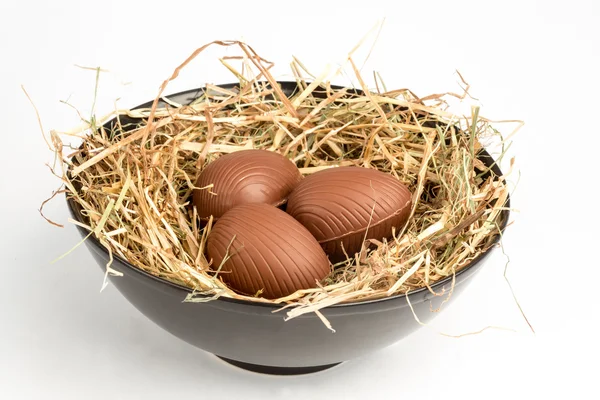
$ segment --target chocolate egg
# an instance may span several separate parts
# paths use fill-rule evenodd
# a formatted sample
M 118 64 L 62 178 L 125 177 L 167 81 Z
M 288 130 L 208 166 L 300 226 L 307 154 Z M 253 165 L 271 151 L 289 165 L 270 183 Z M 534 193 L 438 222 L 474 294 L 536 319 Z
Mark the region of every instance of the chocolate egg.
M 244 150 L 224 155 L 209 164 L 201 173 L 196 182 L 196 188 L 203 188 L 213 183 L 212 189 L 194 189 L 193 202 L 201 219 L 208 219 L 211 215 L 215 218 L 219 218 L 230 209 L 238 205 L 250 203 L 264 203 L 274 206 L 278 206 L 285 203 L 290 193 L 302 178 L 301 174 L 293 162 L 279 154 L 264 150 Z
M 392 237 L 392 228 L 400 229 L 408 219 L 411 207 L 411 194 L 407 187 L 393 176 L 377 170 L 358 167 L 339 167 L 321 171 L 307 177 L 298 185 L 289 197 L 286 211 L 308 229 L 318 241 L 328 255 L 331 261 L 335 263 L 347 259 L 344 251 L 351 257 L 360 250 L 365 239 L 380 239 Z
M 234 208 L 227 212 L 216 222 L 207 239 L 207 255 L 213 261 L 212 269 L 216 271 L 220 269 L 219 277 L 233 289 L 247 295 L 254 295 L 261 291 L 261 297 L 272 299 L 286 296 L 300 289 L 315 287 L 319 281 L 329 274 L 330 268 L 328 259 L 320 245 L 307 229 L 289 215 L 277 208 L 266 204 L 245 204 Z

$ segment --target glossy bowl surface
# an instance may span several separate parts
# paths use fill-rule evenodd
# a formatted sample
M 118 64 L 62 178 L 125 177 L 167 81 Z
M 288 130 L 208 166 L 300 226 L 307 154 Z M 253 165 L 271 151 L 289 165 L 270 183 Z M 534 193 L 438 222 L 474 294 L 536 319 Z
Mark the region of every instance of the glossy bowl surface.
M 275 374 L 299 374 L 313 372 L 328 368 L 344 361 L 357 358 L 393 344 L 421 327 L 415 320 L 404 294 L 383 299 L 337 305 L 321 310 L 337 332 L 331 333 L 315 314 L 307 314 L 285 322 L 283 312 L 274 313 L 276 306 L 224 298 L 204 303 L 182 302 L 191 289 L 165 281 L 140 270 L 118 256 L 114 260 L 112 267 L 123 273 L 124 277 L 111 277 L 111 282 L 127 300 L 148 318 L 168 332 L 194 346 L 218 356 L 235 365 L 252 371 Z M 427 323 L 436 313 L 430 312 L 430 307 L 437 308 L 445 296 L 434 297 L 426 288 L 409 293 L 408 299 L 421 320 Z M 468 266 L 456 273 L 456 283 L 450 302 L 463 291 L 469 279 L 480 269 L 490 250 L 477 258 Z M 100 267 L 104 269 L 109 257 L 106 250 L 92 234 L 85 243 Z M 189 104 L 203 92 L 202 88 L 178 93 L 167 97 L 180 104 Z M 497 177 L 503 175 L 488 152 L 483 151 L 478 155 Z M 70 211 L 74 219 L 85 222 L 75 201 L 67 200 Z M 432 288 L 437 292 L 451 287 L 451 276 L 434 284 Z M 280 82 L 282 88 L 287 95 L 297 90 L 296 82 Z M 501 229 L 506 227 L 510 211 L 504 208 Z M 121 123 L 125 125 L 136 120 L 121 117 Z M 78 226 L 82 238 L 89 233 Z M 136 107 L 149 107 L 152 101 Z M 233 89 L 236 85 L 220 85 Z M 107 123 L 108 129 L 114 120 Z

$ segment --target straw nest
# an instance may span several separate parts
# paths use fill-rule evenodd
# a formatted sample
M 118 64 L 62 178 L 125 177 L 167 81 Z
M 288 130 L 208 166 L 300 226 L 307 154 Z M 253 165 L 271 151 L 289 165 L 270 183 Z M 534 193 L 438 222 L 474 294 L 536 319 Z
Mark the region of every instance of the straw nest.
M 70 135 L 79 137 L 81 147 L 63 146 L 64 135 L 52 131 L 51 142 L 62 167 L 60 174 L 67 196 L 78 204 L 87 220 L 83 226 L 103 244 L 111 255 L 105 274 L 120 275 L 111 265 L 115 255 L 151 274 L 191 289 L 186 301 L 207 301 L 223 296 L 257 302 L 277 303 L 288 309 L 288 318 L 338 303 L 386 297 L 425 287 L 454 274 L 491 246 L 500 233 L 501 220 L 509 191 L 503 177 L 494 176 L 478 157 L 485 141 L 497 138 L 496 143 L 505 144 L 498 131 L 473 108 L 470 116 L 460 116 L 449 112 L 447 99 L 458 95 L 446 94 L 419 98 L 409 90 L 385 90 L 378 79 L 375 90 L 367 88 L 350 55 L 348 61 L 360 86 L 355 90 L 334 88 L 321 77 L 304 78 L 308 73 L 296 59 L 291 64 L 298 88 L 293 95 L 286 95 L 270 73 L 272 65 L 242 42 L 214 42 L 197 50 L 163 84 L 152 106 L 146 109 L 118 110 L 106 118 L 88 121 L 87 126 Z M 299 291 L 287 297 L 273 300 L 244 296 L 233 291 L 214 275 L 204 251 L 212 223 L 202 227 L 190 200 L 196 178 L 205 166 L 223 154 L 251 148 L 275 151 L 293 160 L 304 175 L 327 168 L 348 165 L 374 168 L 391 174 L 411 188 L 414 204 L 409 222 L 388 241 L 370 241 L 377 246 L 333 268 L 331 274 L 313 289 Z M 238 47 L 241 56 L 221 59 L 222 64 L 230 70 L 239 84 L 235 90 L 211 86 L 191 104 L 177 104 L 162 95 L 165 88 L 189 62 L 211 44 Z M 116 117 L 115 123 L 103 126 L 104 121 Z M 234 62 L 243 65 L 239 71 L 232 66 Z

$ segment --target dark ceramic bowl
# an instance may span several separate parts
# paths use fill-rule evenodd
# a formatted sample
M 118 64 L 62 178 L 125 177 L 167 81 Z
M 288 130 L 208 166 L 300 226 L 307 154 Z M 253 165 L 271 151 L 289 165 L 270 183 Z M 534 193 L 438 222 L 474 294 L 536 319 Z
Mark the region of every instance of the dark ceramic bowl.
M 315 314 L 304 315 L 285 322 L 283 313 L 273 313 L 277 306 L 249 302 L 224 298 L 204 303 L 182 302 L 191 289 L 165 281 L 140 270 L 122 258 L 115 257 L 113 267 L 123 273 L 124 277 L 112 277 L 111 281 L 127 300 L 148 318 L 170 333 L 194 346 L 214 354 L 232 364 L 252 371 L 276 374 L 299 374 L 319 371 L 331 367 L 344 361 L 356 358 L 393 344 L 419 328 L 408 305 L 405 294 L 382 299 L 331 306 L 321 311 L 335 328 L 336 334 L 329 331 Z M 426 288 L 409 293 L 409 299 L 420 319 L 426 322 L 436 314 L 430 311 L 430 305 L 436 308 L 443 299 L 433 296 Z M 464 289 L 468 280 L 480 269 L 485 258 L 489 255 L 488 251 L 472 261 L 468 266 L 457 272 L 454 293 L 451 299 L 455 299 Z M 104 269 L 108 259 L 108 252 L 93 235 L 85 243 L 100 266 Z M 187 105 L 203 93 L 203 89 L 195 89 L 169 96 L 171 100 Z M 487 166 L 491 166 L 492 174 L 498 177 L 503 175 L 488 152 L 482 151 L 479 157 Z M 68 204 L 71 213 L 76 221 L 87 222 L 78 205 L 69 199 Z M 450 288 L 452 278 L 447 278 L 431 286 L 436 291 Z M 296 90 L 296 82 L 281 82 L 282 88 L 288 95 Z M 502 231 L 506 226 L 509 213 L 505 208 L 502 217 Z M 82 236 L 86 236 L 88 232 L 78 227 Z M 137 108 L 151 107 L 150 101 Z M 125 121 L 121 118 L 123 124 L 136 121 Z M 222 85 L 231 88 L 236 85 Z M 112 120 L 106 127 L 111 128 Z

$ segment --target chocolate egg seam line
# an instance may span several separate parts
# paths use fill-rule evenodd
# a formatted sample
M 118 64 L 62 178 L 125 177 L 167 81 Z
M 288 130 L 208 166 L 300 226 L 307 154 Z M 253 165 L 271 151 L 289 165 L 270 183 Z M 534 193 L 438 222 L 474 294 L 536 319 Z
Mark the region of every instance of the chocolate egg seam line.
M 307 215 L 318 216 L 312 210 L 318 208 L 324 211 L 328 216 L 335 217 L 342 227 L 346 226 L 339 218 L 336 213 L 342 216 L 347 221 L 350 226 L 357 224 L 367 223 L 372 214 L 376 222 L 388 216 L 388 214 L 384 212 L 395 207 L 388 207 L 387 210 L 379 204 L 377 204 L 379 199 L 370 201 L 376 206 L 370 205 L 367 210 L 366 204 L 353 202 L 362 212 L 357 211 L 348 215 L 347 209 L 336 202 L 334 198 L 328 199 L 318 199 L 318 202 L 309 202 L 309 199 L 304 199 L 302 206 L 293 205 L 290 209 L 289 213 L 299 220 L 302 215 Z M 340 196 L 350 200 L 352 199 L 347 196 Z M 354 222 L 349 219 L 349 216 L 353 218 Z M 386 214 L 381 215 L 382 212 Z
M 316 218 L 322 221 L 322 214 L 318 214 L 311 211 L 304 211 L 305 208 L 311 209 L 318 208 L 324 210 L 328 217 L 333 217 L 337 219 L 337 222 L 341 223 L 344 229 L 347 228 L 339 218 L 339 216 L 344 217 L 351 227 L 354 225 L 342 211 L 346 211 L 344 207 L 338 206 L 340 204 L 330 199 L 319 199 L 320 204 L 310 203 L 306 200 L 301 206 L 296 206 L 295 202 L 289 204 L 288 213 L 298 220 L 305 220 L 302 215 L 309 215 L 311 220 Z M 391 215 L 388 214 L 381 216 L 376 212 L 387 211 L 381 207 L 377 207 L 377 202 L 381 199 L 377 199 L 374 205 L 370 206 L 368 212 L 361 204 L 353 203 L 361 207 L 364 214 L 351 214 L 356 220 L 357 224 L 361 224 L 368 223 L 370 218 L 372 223 L 378 224 L 403 211 L 413 200 L 409 197 L 403 206 L 397 207 L 389 207 L 388 209 L 394 208 L 395 212 Z M 340 209 L 339 215 L 335 215 L 332 208 L 336 208 Z M 321 203 L 331 203 L 332 207 L 326 207 Z M 371 218 L 371 210 L 374 210 L 373 214 L 377 218 Z M 358 220 L 359 217 L 368 219 L 362 220 Z M 316 226 L 314 227 L 318 229 L 324 234 L 321 229 Z M 326 223 L 327 227 L 332 225 Z M 407 190 L 407 195 L 411 195 Z M 348 199 L 350 197 L 342 196 Z
M 221 276 L 223 280 L 233 282 L 232 286 L 241 292 L 252 296 L 257 293 L 249 293 L 245 290 L 239 289 L 240 287 L 245 288 L 256 288 L 256 291 L 263 289 L 265 293 L 282 293 L 280 283 L 271 268 L 267 268 L 273 279 L 264 279 L 263 274 L 256 264 L 252 256 L 245 255 L 239 253 L 235 254 L 224 263 L 222 271 L 230 272 Z M 242 246 L 239 250 L 241 253 L 245 247 L 248 253 L 255 253 L 261 257 L 265 261 L 260 251 L 251 241 L 241 240 L 236 237 L 236 240 L 240 241 Z M 234 273 L 233 269 L 229 268 L 225 269 L 225 265 L 236 255 L 238 262 L 237 266 L 241 266 L 243 271 L 238 271 Z M 247 258 L 252 267 L 251 269 L 246 262 Z M 230 241 L 228 234 L 223 238 Z M 217 242 L 222 248 L 224 243 Z M 272 286 L 272 284 L 277 285 L 277 290 Z M 256 272 L 254 273 L 248 272 L 252 269 Z M 260 283 L 258 280 L 260 277 Z
M 277 294 L 277 297 L 281 297 L 285 293 L 293 293 L 299 288 L 306 286 L 306 282 L 310 282 L 310 278 L 304 275 L 300 276 L 296 274 L 291 274 L 290 270 L 286 268 L 282 259 L 282 255 L 277 252 L 273 251 L 270 247 L 266 246 L 266 250 L 272 255 L 272 259 L 275 260 L 275 265 L 264 258 L 263 252 L 258 251 L 257 246 L 253 246 L 257 252 L 257 255 L 261 257 L 264 263 L 265 267 L 269 272 L 276 283 L 279 290 L 275 292 L 271 290 L 271 293 Z M 278 267 L 286 275 L 288 279 L 277 279 L 273 267 Z M 287 261 L 298 266 L 294 259 L 283 249 L 281 247 L 277 248 L 287 257 Z M 273 245 L 278 244 L 271 239 L 265 236 Z M 254 262 L 253 258 L 249 257 L 250 261 Z M 269 280 L 266 280 L 265 284 L 269 284 Z M 287 286 L 290 282 L 291 287 Z
M 300 235 L 308 241 L 317 241 L 314 237 L 301 223 L 285 212 L 281 210 L 277 209 L 279 213 L 280 211 L 286 218 L 289 218 L 290 224 L 286 225 L 286 229 L 292 229 L 296 234 Z M 306 243 L 298 242 L 300 246 L 301 245 L 307 250 L 311 250 L 306 247 Z M 285 231 L 281 232 L 286 236 L 284 237 L 292 238 Z M 279 228 L 279 225 L 274 227 Z M 295 237 L 294 240 L 297 241 Z
M 235 281 L 238 285 L 240 279 L 244 281 L 240 286 L 247 287 L 245 279 L 246 274 L 240 277 L 234 275 L 227 269 L 226 264 L 230 259 L 224 260 L 227 255 L 227 247 L 221 242 L 217 240 L 207 243 L 208 253 L 214 253 L 214 250 L 209 250 L 212 248 L 217 250 L 217 253 L 221 259 L 218 266 L 214 264 L 215 272 L 220 266 L 221 268 L 220 272 L 216 275 L 224 281 L 230 280 Z M 221 254 L 225 255 L 221 258 L 220 256 Z M 223 251 L 219 251 L 218 249 L 219 248 Z M 215 258 L 213 255 L 213 262 Z M 224 265 L 220 265 L 221 263 Z
M 265 268 L 271 276 L 272 279 L 264 279 L 262 272 L 258 272 L 255 276 L 248 274 L 249 279 L 255 283 L 256 292 L 262 289 L 265 294 L 281 295 L 283 293 L 289 291 L 286 281 L 281 279 L 277 279 L 276 275 L 271 266 L 271 263 L 266 260 L 263 255 L 263 252 L 258 249 L 252 242 L 248 241 L 253 248 L 254 249 L 255 257 L 248 255 L 240 259 L 240 260 L 244 266 L 246 259 L 259 271 L 255 258 L 257 256 L 261 258 L 264 264 Z M 267 248 L 273 256 L 277 263 L 281 266 L 281 260 L 271 250 Z M 286 268 L 281 268 L 291 281 L 292 278 Z M 252 293 L 254 296 L 256 293 Z
M 306 201 L 317 199 L 319 201 L 328 201 L 332 202 L 331 196 L 341 196 L 347 198 L 351 198 L 349 194 L 345 195 L 340 192 L 347 190 L 349 185 L 356 187 L 364 182 L 353 182 L 328 181 L 316 182 L 307 180 L 299 184 L 290 197 L 293 201 L 299 197 Z M 352 193 L 355 196 L 352 201 L 363 208 L 363 202 L 372 202 L 374 201 L 385 202 L 391 208 L 395 207 L 393 200 L 397 197 L 390 194 L 390 193 L 403 191 L 407 195 L 411 195 L 407 187 L 398 181 L 397 184 L 387 184 L 387 182 L 375 181 L 378 186 L 387 186 L 374 190 L 372 184 L 374 180 L 370 179 L 368 184 L 363 184 L 370 188 L 366 191 L 362 192 L 357 190 Z M 361 202 L 357 201 L 355 197 L 360 197 L 364 200 Z M 366 193 L 370 190 L 374 193 Z M 340 190 L 335 190 L 336 187 Z
M 384 186 L 389 190 L 396 190 L 400 187 L 407 187 L 403 183 L 391 174 L 387 174 L 371 176 L 373 173 L 365 174 L 357 171 L 353 171 L 353 174 L 358 175 L 349 180 L 346 175 L 348 170 L 337 169 L 336 174 L 318 175 L 318 173 L 307 177 L 296 189 L 297 193 L 301 194 L 306 191 L 312 191 L 316 187 L 324 187 L 326 191 L 330 185 L 340 184 L 345 189 L 347 189 L 349 184 L 355 187 L 358 185 L 369 186 L 371 189 L 373 183 Z M 327 179 L 324 178 L 328 175 L 335 175 Z
M 286 213 L 285 212 L 273 207 L 265 205 L 273 210 L 275 214 L 279 214 L 290 222 L 286 227 L 288 229 L 293 229 L 295 233 L 301 235 L 308 241 L 316 241 L 316 240 L 309 231 L 291 216 Z M 294 239 L 298 244 L 303 246 L 307 250 L 311 249 L 306 248 L 306 244 L 298 241 L 295 237 L 291 236 L 285 231 L 281 231 L 282 236 L 280 237 L 285 237 L 289 239 Z M 275 224 L 268 228 L 280 229 L 281 227 Z M 255 221 L 255 224 L 264 226 L 261 220 Z M 252 215 L 246 215 L 246 218 L 252 218 Z M 249 225 L 253 228 L 255 226 Z M 239 207 L 245 207 L 244 205 Z
M 334 199 L 339 198 L 343 198 L 350 201 L 361 209 L 361 211 L 370 215 L 372 207 L 367 205 L 366 202 L 371 204 L 376 203 L 381 199 L 376 199 L 366 196 L 362 199 L 356 199 L 360 194 L 354 197 L 343 193 L 331 191 L 333 192 L 327 192 L 317 193 L 311 192 L 311 196 L 306 196 L 304 197 L 301 205 L 296 205 L 295 201 L 292 205 L 293 209 L 298 208 L 320 206 L 314 203 L 329 203 L 332 208 L 346 209 L 342 206 Z M 316 194 L 320 194 L 327 195 L 327 197 L 316 196 Z M 321 207 L 327 210 L 331 210 L 331 208 Z
M 311 249 L 302 241 L 293 235 L 289 235 L 289 233 L 278 226 L 272 227 L 278 231 L 272 230 L 280 237 L 284 237 L 287 239 L 286 243 L 290 248 L 298 257 L 294 259 L 287 254 L 285 255 L 298 266 L 302 266 L 304 271 L 306 269 L 314 273 L 308 278 L 303 272 L 301 275 L 304 281 L 312 279 L 312 276 L 321 276 L 323 271 L 319 271 L 317 268 L 318 263 L 314 256 L 319 256 L 315 252 L 315 250 L 322 251 L 316 239 L 311 235 L 309 231 L 296 221 L 290 216 L 290 221 L 293 221 L 293 224 L 287 225 L 286 228 L 292 228 L 297 234 L 302 235 L 305 240 L 314 242 L 315 247 Z M 328 267 L 329 263 L 324 252 L 322 256 Z M 272 241 L 272 238 L 267 236 L 268 241 Z M 301 264 L 298 263 L 299 259 L 303 261 Z M 262 225 L 258 221 L 256 225 Z M 302 247 L 305 251 L 300 251 Z M 293 243 L 289 242 L 293 239 Z
M 348 198 L 352 198 L 355 203 L 362 202 L 367 202 L 372 203 L 377 200 L 385 202 L 388 207 L 395 207 L 395 201 L 396 197 L 392 194 L 403 192 L 408 195 L 410 194 L 409 190 L 403 186 L 395 186 L 391 188 L 381 187 L 383 188 L 373 189 L 372 185 L 368 190 L 370 192 L 362 192 L 358 190 L 354 192 L 345 194 L 340 193 L 342 190 L 347 191 L 347 187 L 336 185 L 334 182 L 329 185 L 328 189 L 320 190 L 313 189 L 311 192 L 299 193 L 294 194 L 295 197 L 304 197 L 306 200 L 311 199 L 323 199 L 326 195 L 330 198 L 333 196 L 342 196 Z
M 315 174 L 304 179 L 295 189 L 295 196 L 303 196 L 306 192 L 311 193 L 331 193 L 331 188 L 336 187 L 347 190 L 349 186 L 356 188 L 360 185 L 368 189 L 364 191 L 353 190 L 355 192 L 365 194 L 374 190 L 373 185 L 382 186 L 382 192 L 385 193 L 392 191 L 403 190 L 409 192 L 408 187 L 391 175 L 382 179 L 377 179 L 381 177 L 364 177 L 359 176 L 354 179 L 339 179 L 342 177 L 331 178 L 326 180 L 322 177 Z M 317 189 L 322 189 L 321 191 Z
M 314 214 L 318 208 L 322 213 L 336 217 L 335 225 L 344 227 L 367 223 L 370 218 L 376 222 L 386 217 L 390 211 L 396 209 L 398 206 L 389 206 L 383 202 L 381 198 L 369 200 L 369 202 L 363 201 L 354 201 L 350 196 L 344 196 L 336 195 L 326 199 L 319 198 L 313 199 L 307 197 L 302 200 L 302 205 L 297 205 L 294 201 L 288 209 L 290 214 L 299 219 L 304 215 Z M 340 198 L 347 199 L 347 204 L 351 204 L 354 208 L 351 210 L 339 201 Z
M 280 236 L 285 237 L 289 240 L 292 239 L 295 243 L 293 244 L 288 241 L 285 241 L 297 255 L 303 259 L 306 264 L 306 267 L 316 274 L 320 275 L 319 271 L 315 269 L 315 265 L 314 260 L 307 259 L 306 255 L 312 253 L 312 249 L 309 249 L 306 244 L 299 241 L 293 236 L 285 234 L 288 232 L 283 231 L 282 233 L 280 230 Z M 298 229 L 294 229 L 297 227 L 290 226 L 291 229 L 292 227 L 295 231 L 304 235 L 303 231 Z M 314 237 L 311 234 L 310 237 L 304 236 L 310 239 L 318 243 Z M 296 264 L 295 260 L 286 253 L 289 259 Z M 265 235 L 262 236 L 266 237 L 270 241 L 276 244 L 272 239 Z M 303 247 L 305 251 L 301 251 L 298 249 L 299 245 Z M 257 221 L 257 225 L 261 225 L 264 229 L 264 226 Z M 303 273 L 303 277 L 306 279 L 307 278 Z M 305 228 L 300 225 L 304 230 Z M 306 233 L 310 234 L 307 230 Z
M 393 218 L 397 217 L 400 214 L 405 211 L 405 209 L 412 201 L 409 199 L 402 207 L 392 214 L 373 224 L 367 227 L 361 228 L 357 230 L 350 231 L 336 237 L 320 240 L 318 240 L 319 244 L 323 244 L 328 243 L 334 241 L 338 241 L 348 236 L 367 231 L 367 229 L 370 230 Z M 320 218 L 320 216 L 313 214 L 316 217 Z
M 275 262 L 285 274 L 291 282 L 295 285 L 300 283 L 293 279 L 288 270 L 283 264 L 280 255 L 273 251 L 270 247 L 265 245 L 266 242 L 270 242 L 272 246 L 277 247 L 293 264 L 294 260 L 278 244 L 261 231 L 259 231 L 261 234 L 261 238 L 260 243 L 264 245 L 265 250 L 269 252 L 272 256 L 272 258 Z M 289 290 L 285 280 L 277 279 L 277 276 L 273 270 L 272 265 L 273 263 L 266 260 L 261 250 L 251 241 L 249 241 L 256 253 L 256 255 L 260 257 L 264 263 L 264 265 L 276 283 L 279 289 L 278 293 L 283 293 L 281 285 L 285 285 L 285 292 Z M 249 257 L 250 261 L 254 262 L 253 257 Z M 254 226 L 249 224 L 250 228 Z M 260 236 L 256 235 L 257 239 Z M 263 275 L 261 273 L 257 276 Z
M 237 179 L 240 175 L 244 175 L 241 180 L 237 180 L 237 183 L 248 178 L 252 177 L 261 176 L 267 175 L 261 172 L 265 171 L 269 171 L 277 175 L 282 175 L 280 169 L 275 169 L 270 166 L 260 165 L 249 166 L 245 165 L 241 167 L 245 168 L 242 170 L 233 167 L 237 167 L 240 165 L 231 165 L 228 169 L 223 172 L 226 172 L 218 177 L 225 177 L 228 181 L 225 182 L 229 185 L 236 183 L 233 178 Z M 253 170 L 259 170 L 251 173 L 248 173 Z
M 241 278 L 236 280 L 230 275 L 223 275 L 223 280 L 231 282 L 232 286 L 237 282 L 251 282 L 251 286 L 233 288 L 254 296 L 262 287 L 264 296 L 272 298 L 285 296 L 303 288 L 314 287 L 316 283 L 330 272 L 330 265 L 327 257 L 316 240 L 301 224 L 281 210 L 262 203 L 235 207 L 215 225 L 215 229 L 209 237 L 208 251 L 212 255 L 212 242 L 216 237 L 220 244 L 219 257 L 225 254 L 225 242 L 230 243 L 235 233 L 236 243 L 243 242 L 247 248 L 231 259 L 234 263 L 231 270 L 239 272 L 238 263 L 244 262 L 244 275 L 250 269 L 248 263 L 252 263 L 255 268 L 260 270 L 265 269 L 262 274 L 258 273 L 258 278 L 248 279 Z M 262 209 L 272 216 L 282 217 L 290 223 L 275 224 L 269 225 L 269 220 L 260 219 L 248 211 Z M 301 244 L 305 244 L 302 239 L 310 240 L 315 245 L 303 252 Z M 278 291 L 268 277 L 270 275 L 273 280 L 278 276 L 283 279 L 277 280 Z M 225 237 L 213 235 L 216 230 L 218 234 L 225 232 Z M 294 238 L 278 242 L 275 238 Z M 296 235 L 289 235 L 290 230 L 285 228 L 292 228 Z M 224 271 L 230 270 L 229 266 L 225 266 Z M 267 252 L 272 258 L 267 257 Z M 230 225 L 234 222 L 236 226 Z M 274 234 L 269 235 L 268 231 Z
M 315 193 L 316 194 L 321 194 L 332 193 L 334 188 L 337 188 L 341 190 L 348 190 L 350 186 L 354 190 L 351 192 L 358 194 L 358 195 L 369 196 L 370 192 L 376 192 L 386 193 L 401 190 L 409 190 L 400 181 L 392 182 L 379 181 L 371 178 L 367 180 L 357 179 L 352 181 L 348 180 L 335 179 L 325 180 L 320 177 L 319 180 L 312 179 L 310 177 L 298 184 L 294 191 L 296 191 L 294 195 L 300 197 L 304 195 Z M 380 190 L 374 190 L 373 183 L 381 187 Z M 366 188 L 364 191 L 358 190 L 360 186 Z
M 318 208 L 326 211 L 322 214 L 318 214 L 313 211 L 304 211 L 298 212 L 295 210 L 290 214 L 308 228 L 308 224 L 311 229 L 308 230 L 319 240 L 319 238 L 326 237 L 333 233 L 350 229 L 354 226 L 363 224 L 357 218 L 355 224 L 354 224 L 344 216 L 348 222 L 348 226 L 339 220 L 338 216 L 331 212 L 331 210 L 319 205 L 314 204 L 311 208 Z M 364 223 L 368 223 L 367 219 Z
M 218 218 L 234 206 L 246 203 L 263 202 L 274 206 L 278 206 L 286 202 L 290 193 L 303 178 L 296 165 L 287 158 L 278 153 L 255 149 L 248 149 L 242 151 L 226 154 L 207 164 L 203 171 L 196 178 L 196 187 L 204 187 L 213 184 L 212 192 L 217 193 L 219 197 L 211 195 L 208 191 L 195 189 L 193 193 L 193 199 L 201 219 L 205 219 L 211 216 Z
M 256 166 L 242 170 L 232 168 L 226 171 L 235 173 L 231 173 L 221 174 L 217 176 L 208 176 L 207 179 L 202 179 L 208 182 L 203 182 L 202 186 L 213 184 L 212 192 L 216 193 L 218 197 L 220 191 L 223 190 L 229 192 L 238 192 L 249 183 L 244 180 L 264 176 L 264 174 L 258 173 L 247 175 L 248 171 L 252 169 L 259 169 L 263 171 L 273 171 L 273 175 L 281 175 L 279 170 L 263 166 Z M 287 189 L 288 193 L 293 189 L 288 186 L 290 185 L 284 185 L 288 188 L 279 188 L 273 184 L 274 179 L 262 179 L 251 183 L 261 183 L 270 186 L 271 191 L 276 192 L 282 189 Z M 208 201 L 205 199 L 208 203 L 214 203 L 216 199 L 214 195 L 207 193 L 205 194 L 209 195 Z M 215 184 L 214 179 L 224 179 L 224 181 Z M 233 197 L 225 200 L 234 201 Z M 206 195 L 200 194 L 200 196 L 206 197 Z M 207 204 L 210 206 L 214 206 L 214 204 Z M 242 177 L 240 179 L 240 175 L 246 175 Z
M 233 256 L 241 264 L 243 271 L 238 271 L 235 274 L 230 266 L 228 270 L 232 271 L 226 280 L 234 280 L 234 286 L 249 288 L 256 288 L 257 292 L 261 288 L 268 293 L 281 293 L 282 291 L 280 280 L 276 278 L 276 276 L 263 256 L 261 251 L 252 241 L 247 239 L 244 234 L 235 235 L 235 240 L 240 242 L 242 247 L 230 258 L 225 262 L 233 262 Z M 261 257 L 272 279 L 265 279 L 264 274 L 253 258 L 257 256 Z M 234 235 L 225 235 L 225 241 L 231 241 Z M 250 262 L 255 273 L 251 273 L 246 261 Z M 277 290 L 272 286 L 277 284 Z M 236 283 L 241 283 L 241 285 L 236 285 Z M 251 296 L 256 293 L 250 293 Z

